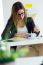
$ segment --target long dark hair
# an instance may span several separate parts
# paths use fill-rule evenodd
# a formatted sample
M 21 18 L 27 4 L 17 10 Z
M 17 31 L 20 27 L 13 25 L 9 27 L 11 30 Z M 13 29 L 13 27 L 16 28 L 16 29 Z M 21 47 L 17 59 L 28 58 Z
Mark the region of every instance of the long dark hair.
M 26 14 L 25 9 L 22 3 L 20 2 L 15 2 L 12 7 L 11 15 L 8 21 L 13 20 L 14 21 L 16 19 L 16 16 L 19 9 L 23 9 L 25 14 L 24 21 L 26 21 Z M 14 16 L 14 20 L 13 19 L 13 14 Z

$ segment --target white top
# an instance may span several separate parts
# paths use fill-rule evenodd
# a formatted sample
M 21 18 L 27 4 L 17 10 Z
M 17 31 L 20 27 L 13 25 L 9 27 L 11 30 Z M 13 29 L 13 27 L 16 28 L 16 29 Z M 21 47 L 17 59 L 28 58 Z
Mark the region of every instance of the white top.
M 18 28 L 17 27 L 17 32 L 20 33 L 27 33 L 28 31 L 26 27 L 26 26 Z

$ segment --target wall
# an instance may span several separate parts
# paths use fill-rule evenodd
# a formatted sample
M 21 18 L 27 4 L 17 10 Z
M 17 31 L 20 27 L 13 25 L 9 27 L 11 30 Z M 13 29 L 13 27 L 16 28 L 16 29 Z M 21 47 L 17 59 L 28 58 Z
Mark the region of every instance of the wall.
M 4 23 L 3 12 L 2 4 L 2 0 L 0 0 L 0 38 L 1 40 L 1 35 L 4 28 Z

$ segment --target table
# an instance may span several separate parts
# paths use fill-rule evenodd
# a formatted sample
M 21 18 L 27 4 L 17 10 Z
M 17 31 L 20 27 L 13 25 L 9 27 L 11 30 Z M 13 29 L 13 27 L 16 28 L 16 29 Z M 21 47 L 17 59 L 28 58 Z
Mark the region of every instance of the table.
M 0 64 L 1 65 L 38 65 L 42 64 L 43 58 L 43 56 L 39 56 L 41 57 L 27 57 L 21 58 L 17 58 L 15 62 L 6 63 L 4 64 Z
M 10 49 L 10 47 L 13 46 L 17 46 L 24 45 L 28 45 L 39 44 L 43 44 L 43 37 L 33 37 L 35 38 L 31 38 L 25 39 L 27 38 L 20 38 L 22 39 L 15 41 L 17 40 L 13 40 L 13 42 L 6 42 L 6 46 L 9 51 Z
M 18 58 L 15 63 L 17 65 L 39 65 L 43 63 L 43 56 L 39 56 L 41 57 L 28 57 L 22 58 Z
M 33 38 L 29 39 L 31 38 L 26 39 L 22 39 L 15 41 L 17 40 L 14 40 L 11 42 L 4 41 L 6 42 L 2 41 L 0 42 L 3 43 L 3 42 L 6 43 L 6 47 L 8 51 L 9 50 L 10 52 L 10 47 L 13 46 L 17 46 L 24 45 L 28 45 L 39 44 L 43 44 L 43 37 L 36 37 L 38 38 Z M 34 60 L 36 61 L 32 61 L 35 62 L 39 62 L 40 65 L 40 61 L 37 61 L 41 59 L 42 59 L 41 61 L 42 63 L 43 58 L 43 56 L 40 57 L 31 57 L 31 59 L 30 64 L 29 63 L 29 59 L 30 61 L 29 57 L 27 58 L 19 58 L 14 62 L 3 64 L 6 65 L 13 65 L 11 64 L 15 65 L 13 64 L 18 65 L 20 65 L 20 61 L 21 62 L 24 64 L 21 65 L 25 64 L 26 65 L 28 64 L 31 65 L 32 65 L 31 61 Z M 35 64 L 34 62 L 33 65 L 35 65 Z M 39 64 L 36 63 L 36 64 L 37 65 Z M 34 58 L 34 59 L 33 60 L 33 58 Z M 37 60 L 35 60 L 35 59 L 36 59 Z M 23 62 L 23 61 L 24 61 L 25 62 Z

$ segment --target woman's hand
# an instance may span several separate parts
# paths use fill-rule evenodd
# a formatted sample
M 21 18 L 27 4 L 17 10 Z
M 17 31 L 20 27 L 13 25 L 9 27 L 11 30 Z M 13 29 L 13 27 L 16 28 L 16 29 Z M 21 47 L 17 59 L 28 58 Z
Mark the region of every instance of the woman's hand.
M 27 38 L 29 37 L 29 34 L 27 33 L 17 33 L 16 32 L 15 37 Z
M 36 32 L 36 37 L 39 35 L 40 31 L 39 27 L 35 26 L 34 31 L 35 34 Z
M 35 26 L 34 28 L 34 32 L 39 32 L 40 31 L 39 27 Z

